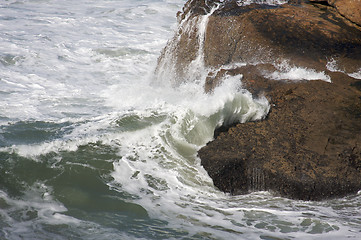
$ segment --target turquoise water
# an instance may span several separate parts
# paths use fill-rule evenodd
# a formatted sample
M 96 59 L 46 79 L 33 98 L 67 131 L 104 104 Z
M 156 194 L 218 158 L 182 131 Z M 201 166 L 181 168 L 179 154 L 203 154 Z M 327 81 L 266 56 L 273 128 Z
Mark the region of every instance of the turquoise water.
M 257 192 L 241 196 L 229 196 L 217 190 L 201 165 L 196 151 L 213 138 L 214 129 L 225 122 L 246 121 L 263 118 L 270 108 L 266 99 L 255 99 L 241 87 L 241 76 L 229 77 L 211 95 L 203 92 L 204 75 L 190 76 L 179 84 L 175 84 L 169 69 L 165 68 L 162 76 L 154 74 L 159 54 L 177 28 L 176 15 L 186 1 L 174 0 L 115 0 L 99 1 L 81 0 L 76 2 L 67 0 L 10 0 L 0 2 L 0 239 L 261 239 L 358 239 L 361 233 L 361 194 L 340 199 L 318 202 L 295 201 L 279 197 L 267 192 Z M 195 68 L 202 70 L 202 64 Z

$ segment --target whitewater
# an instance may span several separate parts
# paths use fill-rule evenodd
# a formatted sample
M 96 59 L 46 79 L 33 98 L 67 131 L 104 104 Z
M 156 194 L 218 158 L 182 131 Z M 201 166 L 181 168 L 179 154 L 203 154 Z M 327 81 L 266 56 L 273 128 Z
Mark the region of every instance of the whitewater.
M 266 98 L 255 98 L 242 87 L 242 76 L 226 76 L 221 84 L 211 93 L 204 93 L 205 72 L 200 48 L 197 59 L 189 68 L 188 75 L 181 81 L 175 78 L 171 63 L 161 63 L 162 71 L 156 73 L 157 62 L 162 50 L 178 29 L 176 13 L 182 9 L 185 0 L 106 0 L 102 1 L 80 0 L 9 0 L 0 2 L 0 239 L 12 240 L 25 239 L 259 239 L 361 239 L 361 193 L 343 198 L 317 202 L 300 201 L 283 198 L 268 192 L 255 192 L 240 196 L 231 196 L 216 189 L 207 173 L 201 166 L 197 151 L 213 138 L 214 130 L 221 125 L 263 119 L 271 107 Z M 293 67 L 284 63 L 269 77 L 277 80 L 285 78 L 332 81 L 324 73 Z M 204 36 L 207 20 L 206 15 L 199 20 L 199 36 Z

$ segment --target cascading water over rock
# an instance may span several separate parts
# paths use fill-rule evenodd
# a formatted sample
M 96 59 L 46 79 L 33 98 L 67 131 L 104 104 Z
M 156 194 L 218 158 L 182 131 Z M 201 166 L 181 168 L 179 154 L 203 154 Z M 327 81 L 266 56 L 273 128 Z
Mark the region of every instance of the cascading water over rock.
M 161 81 L 164 79 L 169 79 L 174 84 L 179 84 L 186 81 L 191 82 L 204 80 L 208 73 L 204 63 L 204 44 L 209 16 L 211 15 L 219 8 L 220 4 L 218 3 L 207 11 L 204 15 L 191 16 L 191 12 L 186 14 L 183 19 L 180 19 L 179 25 L 173 38 L 164 49 L 159 59 L 155 75 L 156 81 Z M 179 46 L 184 44 L 189 47 L 190 51 L 183 52 L 185 51 L 179 49 Z M 183 58 L 187 58 L 186 62 Z M 184 61 L 184 64 L 179 63 Z M 192 5 L 192 2 L 188 3 Z M 192 50 L 196 49 L 196 51 Z

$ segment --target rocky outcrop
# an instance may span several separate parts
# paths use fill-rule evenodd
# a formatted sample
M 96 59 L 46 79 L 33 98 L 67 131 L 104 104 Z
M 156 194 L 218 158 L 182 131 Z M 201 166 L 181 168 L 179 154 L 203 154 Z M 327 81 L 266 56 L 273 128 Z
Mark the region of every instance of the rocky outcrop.
M 161 63 L 166 52 L 174 53 L 173 66 L 177 74 L 177 79 L 181 79 L 187 74 L 189 62 L 196 60 L 200 46 L 202 49 L 205 67 L 218 67 L 236 62 L 251 63 L 273 63 L 281 59 L 288 59 L 290 63 L 298 66 L 309 67 L 319 70 L 323 70 L 327 62 L 332 58 L 338 59 L 339 67 L 349 72 L 354 72 L 358 70 L 359 57 L 361 53 L 360 27 L 349 21 L 337 12 L 335 8 L 328 5 L 315 3 L 311 4 L 302 3 L 298 4 L 269 5 L 265 4 L 252 4 L 243 6 L 237 0 L 219 1 L 192 0 L 187 2 L 182 13 L 178 13 L 178 18 L 181 24 L 179 29 L 171 43 L 167 45 L 160 60 Z M 206 13 L 219 6 L 207 20 L 206 35 L 205 39 L 199 39 L 199 24 Z
M 361 32 L 354 14 L 341 9 L 336 1 L 329 0 L 330 4 L 292 1 L 292 3 L 280 5 L 260 4 L 244 4 L 240 1 L 210 1 L 195 0 L 187 2 L 182 13 L 178 15 L 182 25 L 174 38 L 164 51 L 159 63 L 167 52 L 174 53 L 172 61 L 179 79 L 187 73 L 187 67 L 197 59 L 201 48 L 204 67 L 210 71 L 205 84 L 206 91 L 212 91 L 222 80 L 225 75 L 242 75 L 243 86 L 255 96 L 262 95 L 267 97 L 271 105 L 270 113 L 265 120 L 234 125 L 223 132 L 218 131 L 216 139 L 198 151 L 202 164 L 220 190 L 234 194 L 245 193 L 255 190 L 269 190 L 291 198 L 310 200 L 317 200 L 354 193 L 361 189 L 361 82 L 354 73 L 361 71 Z M 272 80 L 271 74 L 278 71 L 282 62 L 305 69 L 310 69 L 328 76 L 332 83 L 324 81 L 308 81 Z M 200 22 L 207 23 L 203 35 L 199 34 Z M 205 21 L 205 14 L 209 15 Z M 331 63 L 338 63 L 334 67 Z
M 361 81 L 357 81 L 340 73 L 329 73 L 334 80 L 332 84 L 320 81 L 290 83 L 257 78 L 244 83 L 250 89 L 262 90 L 269 99 L 272 105 L 271 111 L 265 120 L 240 124 L 230 127 L 226 132 L 220 133 L 217 138 L 199 151 L 202 164 L 213 180 L 215 185 L 223 191 L 235 194 L 245 193 L 255 190 L 270 190 L 291 198 L 310 200 L 317 200 L 354 193 L 361 189 L 361 92 L 359 88 Z

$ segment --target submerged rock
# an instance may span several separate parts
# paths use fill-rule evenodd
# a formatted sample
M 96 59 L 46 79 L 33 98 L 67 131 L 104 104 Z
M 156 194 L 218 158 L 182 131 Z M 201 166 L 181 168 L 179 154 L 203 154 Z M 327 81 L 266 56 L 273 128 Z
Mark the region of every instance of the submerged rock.
M 217 134 L 216 139 L 200 150 L 199 155 L 202 164 L 220 190 L 234 194 L 246 193 L 255 190 L 269 190 L 291 198 L 310 200 L 317 200 L 354 193 L 361 189 L 361 81 L 355 77 L 361 74 L 361 32 L 357 20 L 351 20 L 351 14 L 343 14 L 334 0 L 329 4 L 302 2 L 296 2 L 280 5 L 270 4 L 271 0 L 258 4 L 233 0 L 223 1 L 215 1 L 191 0 L 186 3 L 183 12 L 179 14 L 180 28 L 173 40 L 168 44 L 159 60 L 159 65 L 165 64 L 165 55 L 172 54 L 172 63 L 178 79 L 189 74 L 189 65 L 201 60 L 204 68 L 209 71 L 205 86 L 206 91 L 210 91 L 218 85 L 226 75 L 242 75 L 242 85 L 255 96 L 263 95 L 268 98 L 272 107 L 269 114 L 265 120 L 234 125 L 223 132 Z M 293 72 L 298 74 L 295 82 Z M 319 79 L 324 81 L 305 81 Z

